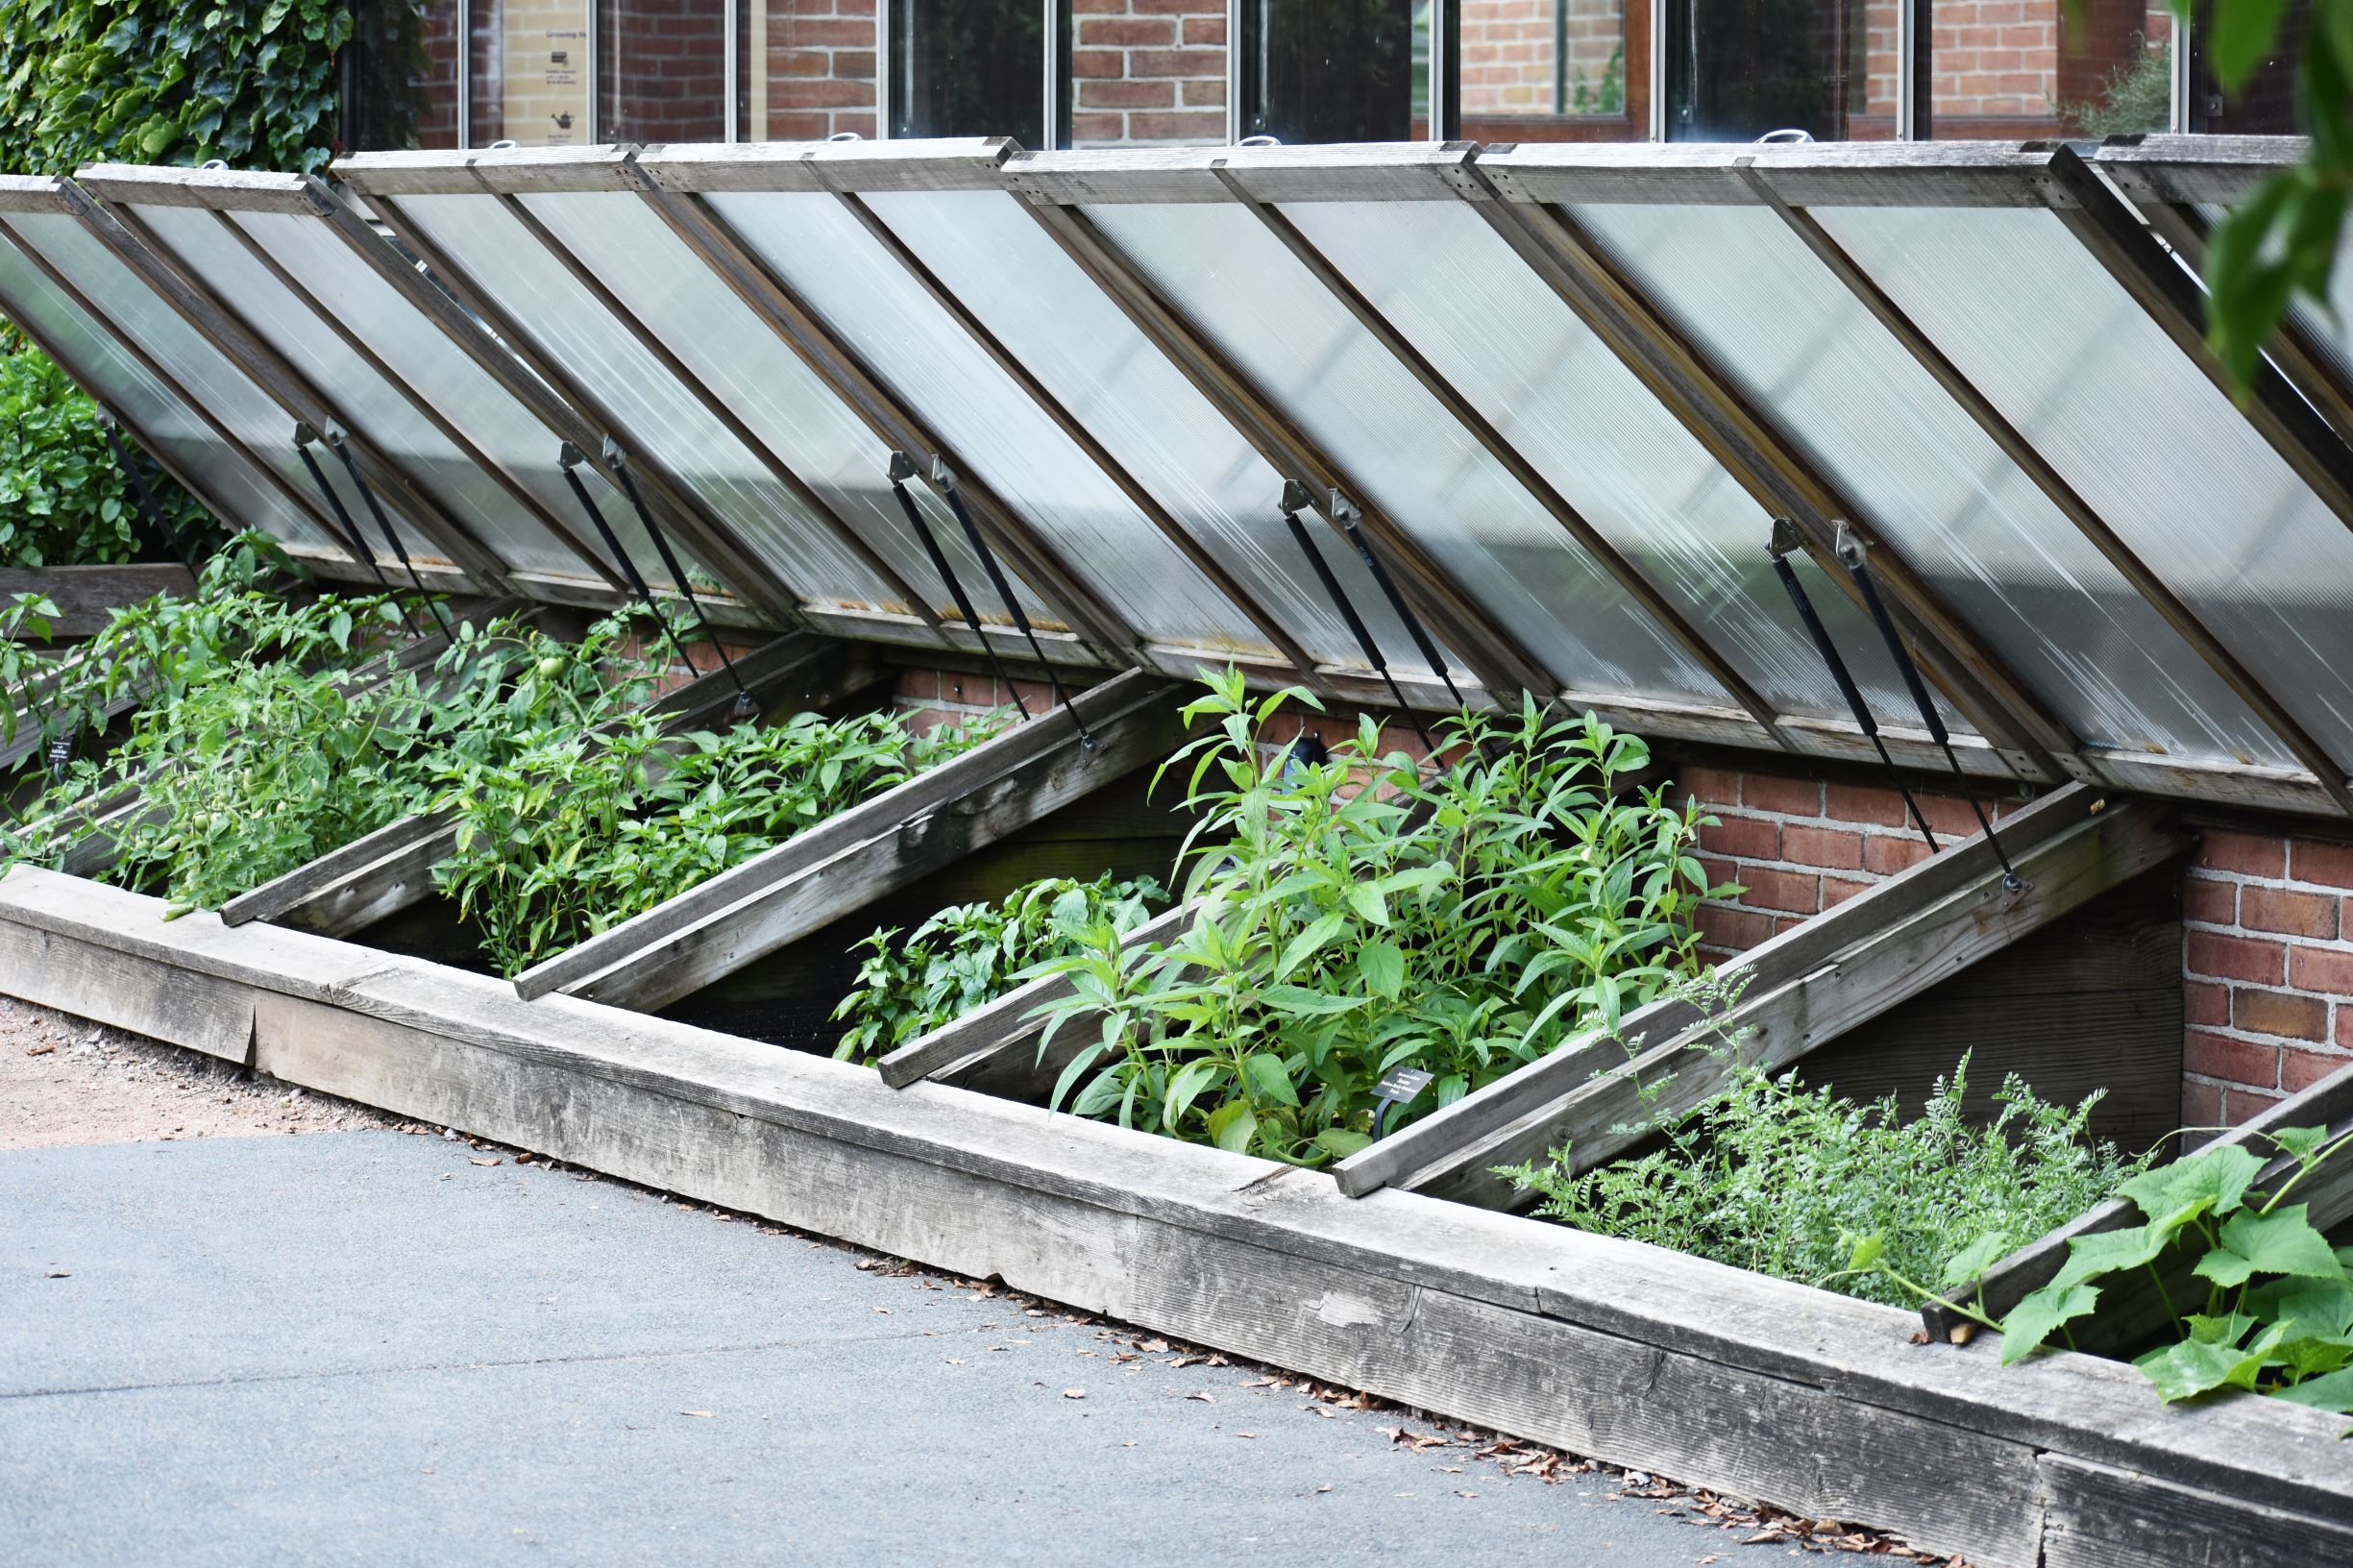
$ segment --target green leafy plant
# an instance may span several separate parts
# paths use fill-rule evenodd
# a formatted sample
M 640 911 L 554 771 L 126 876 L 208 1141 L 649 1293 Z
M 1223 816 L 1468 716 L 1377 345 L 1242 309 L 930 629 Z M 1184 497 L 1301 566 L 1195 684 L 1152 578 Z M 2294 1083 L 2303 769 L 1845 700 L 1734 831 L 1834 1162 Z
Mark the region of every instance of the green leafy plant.
M 115 845 L 106 878 L 130 886 L 159 886 L 178 908 L 213 906 L 422 807 L 439 772 L 453 766 L 496 764 L 543 729 L 601 723 L 644 698 L 648 681 L 617 655 L 631 630 L 627 617 L 609 618 L 573 645 L 513 621 L 461 625 L 450 647 L 424 672 L 398 670 L 379 635 L 398 627 L 401 606 L 387 598 L 349 601 L 329 598 L 290 610 L 266 652 L 251 649 L 205 667 L 168 701 L 140 708 L 124 742 L 102 761 L 78 761 L 34 809 L 65 828 L 19 853 L 55 862 L 79 844 L 103 832 Z M 93 809 L 136 785 L 141 809 L 128 825 L 100 826 Z
M 1077 1113 L 1307 1164 L 1342 1158 L 1369 1141 L 1379 1078 L 1400 1065 L 1432 1072 L 1433 1082 L 1392 1116 L 1400 1126 L 1652 998 L 1698 967 L 1691 913 L 1709 889 L 1694 849 L 1700 812 L 1669 806 L 1662 788 L 1619 799 L 1620 781 L 1650 760 L 1644 744 L 1593 719 L 1552 720 L 1531 698 L 1513 722 L 1467 713 L 1443 729 L 1453 759 L 1426 772 L 1403 753 L 1382 754 L 1375 721 L 1311 762 L 1282 710 L 1313 698 L 1294 689 L 1254 701 L 1229 671 L 1185 715 L 1212 726 L 1161 770 L 1191 768 L 1184 804 L 1198 815 L 1183 854 L 1197 916 L 1177 941 L 1125 947 L 1102 932 L 1079 953 L 1037 969 L 1068 976 L 1075 993 L 1048 1007 L 1047 1041 L 1075 1018 L 1100 1019 L 1096 1036 L 1074 1055 L 1052 1098 Z
M 457 816 L 456 851 L 434 869 L 436 884 L 480 930 L 485 953 L 508 975 L 669 898 L 986 738 L 984 727 L 945 727 L 919 738 L 894 714 L 863 714 L 836 721 L 806 712 L 772 726 L 742 723 L 727 731 L 664 739 L 657 720 L 639 714 L 618 721 L 602 736 L 546 730 L 503 759 L 463 762 L 443 772 L 433 804 Z
M 1536 1213 L 1591 1233 L 1645 1241 L 1776 1276 L 1900 1306 L 1914 1299 L 1890 1272 L 1931 1276 L 1955 1254 L 2000 1253 L 2076 1215 L 2138 1167 L 2087 1131 L 2097 1093 L 2071 1108 L 2044 1101 L 2014 1074 L 2004 1079 L 1992 1121 L 1973 1128 L 1964 1114 L 1969 1057 L 1932 1090 L 1920 1115 L 1906 1120 L 1894 1096 L 1861 1103 L 1741 1062 L 1719 1092 L 1679 1115 L 1651 1115 L 1641 1129 L 1659 1138 L 1652 1152 L 1574 1175 L 1565 1147 L 1547 1160 L 1497 1171 L 1541 1198 Z M 1684 993 L 1719 1018 L 1729 1002 L 1725 983 L 1708 976 Z M 1885 1267 L 1855 1267 L 1859 1244 Z M 1646 1104 L 1655 1106 L 1663 1084 L 1644 1085 Z M 1737 1056 L 1737 1041 L 1719 1037 L 1716 1049 Z
M 2102 1284 L 2123 1273 L 2149 1272 L 2163 1290 L 2166 1260 L 2196 1255 L 2192 1273 L 2207 1286 L 2202 1300 L 2184 1304 L 2166 1298 L 2173 1334 L 2134 1360 L 2167 1403 L 2228 1387 L 2250 1389 L 2341 1413 L 2353 1414 L 2353 1247 L 2334 1247 L 2311 1220 L 2307 1204 L 2287 1201 L 2325 1165 L 2353 1149 L 2353 1134 L 2331 1135 L 2325 1128 L 2296 1128 L 2257 1135 L 2292 1163 L 2285 1176 L 2267 1192 L 2255 1187 L 2267 1163 L 2243 1142 L 2220 1143 L 2113 1186 L 2144 1217 L 2143 1224 L 2071 1237 L 2059 1273 L 1997 1322 L 1971 1304 L 1945 1301 L 1875 1259 L 1865 1261 L 1912 1291 L 2002 1332 L 2002 1363 L 2018 1362 L 2099 1309 Z M 1994 1260 L 1976 1254 L 1955 1259 L 1944 1275 L 1948 1286 L 1971 1279 Z
M 2097 99 L 2062 103 L 2061 112 L 2082 136 L 2096 138 L 2166 130 L 2170 112 L 2169 49 L 2162 43 L 2151 45 L 2143 34 L 2134 33 L 2131 63 L 2109 70 Z
M 901 939 L 896 929 L 878 930 L 857 945 L 865 951 L 853 988 L 832 1016 L 850 1024 L 835 1051 L 836 1058 L 869 1063 L 1014 989 L 1016 975 L 1038 964 L 1070 955 L 1093 941 L 1123 938 L 1169 901 L 1166 890 L 1151 876 L 1118 880 L 1109 873 L 1090 881 L 1060 878 L 1031 882 L 994 903 L 980 902 L 944 907 Z
M 96 406 L 55 363 L 37 351 L 0 353 L 0 567 L 37 568 L 59 563 L 102 564 L 131 561 L 140 551 L 135 513 L 125 478 L 96 421 Z M 136 454 L 152 492 L 168 510 L 164 525 L 203 532 L 209 525 L 202 508 L 141 454 Z

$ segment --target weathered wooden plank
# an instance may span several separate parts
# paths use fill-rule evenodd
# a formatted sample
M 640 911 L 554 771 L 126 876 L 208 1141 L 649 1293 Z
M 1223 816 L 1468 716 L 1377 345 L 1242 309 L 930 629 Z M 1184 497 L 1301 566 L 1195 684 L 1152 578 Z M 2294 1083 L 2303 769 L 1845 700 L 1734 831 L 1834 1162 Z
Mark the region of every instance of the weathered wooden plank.
M 2013 858 L 2027 885 L 2012 894 L 1998 880 L 1955 894 L 1909 919 L 1872 936 L 1786 985 L 1747 994 L 1720 1024 L 1704 1021 L 1630 1058 L 1615 1040 L 1568 1049 L 1589 1076 L 1575 1088 L 1493 1133 L 1434 1154 L 1426 1164 L 1402 1174 L 1397 1185 L 1491 1207 L 1532 1201 L 1492 1169 L 1538 1159 L 1565 1145 L 1574 1169 L 1590 1169 L 1630 1149 L 1652 1119 L 1696 1106 L 1725 1084 L 1735 1066 L 1722 1040 L 1739 1034 L 1741 1062 L 1770 1069 L 1783 1066 L 2183 850 L 2189 841 L 2164 829 L 2165 808 L 2146 802 L 2117 807 Z
M 2000 874 L 1995 851 L 1980 832 L 1722 966 L 1726 976 L 1748 976 L 1751 995 L 1759 995 L 1798 979 L 1875 932 L 1892 928 L 1947 896 Z M 1342 1162 L 1335 1171 L 1342 1191 L 1359 1196 L 1431 1163 L 1451 1147 L 1465 1147 L 1516 1122 L 1583 1083 L 1604 1059 L 1596 1053 L 1606 1046 L 1610 1066 L 1623 1059 L 1599 1033 L 1576 1041 Z M 2004 849 L 2018 855 L 2102 810 L 2103 796 L 2082 785 L 2069 785 L 2002 819 L 1998 828 Z M 1701 1021 L 1696 1008 L 1669 998 L 1626 1015 L 1619 1031 L 1628 1041 L 1658 1041 L 1682 1032 Z
M 2353 1450 L 2333 1440 L 2342 1419 L 2247 1396 L 2164 1409 L 2132 1368 L 2067 1353 L 2000 1369 L 1990 1346 L 1908 1345 L 1909 1314 L 1654 1249 L 1391 1190 L 1347 1201 L 1321 1175 L 1006 1104 L 929 1083 L 891 1092 L 861 1069 L 559 996 L 527 1004 L 490 979 L 257 925 L 230 930 L 205 915 L 160 924 L 156 901 L 43 872 L 0 879 L 0 924 L 27 924 L 93 949 L 159 959 L 252 988 L 256 1063 L 280 1076 L 646 1182 L 1289 1365 L 1458 1417 L 1802 1509 L 1881 1526 L 1983 1564 L 2035 1564 L 2045 1507 L 2035 1451 L 2273 1509 L 2287 1539 L 2321 1550 L 2353 1523 Z M 19 991 L 25 972 L 7 965 L 0 989 Z
M 1987 1316 L 2001 1319 L 2025 1296 L 2051 1281 L 2065 1262 L 2071 1239 L 2142 1223 L 2140 1210 L 2125 1200 L 2113 1198 L 2019 1249 L 1991 1266 L 1973 1290 L 1965 1288 L 1953 1298 L 1978 1304 Z M 2212 1143 L 2248 1143 L 2262 1134 L 2280 1129 L 2310 1126 L 2341 1126 L 2353 1120 L 2353 1066 L 2347 1066 L 2270 1106 L 2250 1120 L 2221 1133 Z M 1966 1319 L 1945 1308 L 1930 1303 L 1922 1315 L 1931 1335 L 1948 1338 Z M 2116 1308 L 2138 1290 L 2139 1281 L 2123 1281 L 2106 1288 L 2117 1291 L 2117 1300 L 2103 1293 L 2103 1311 Z M 2346 1162 L 2339 1161 L 2338 1178 L 2346 1176 Z
M 1153 674 L 1133 671 L 1077 696 L 1073 702 L 1098 744 L 1087 747 L 1066 713 L 1043 714 L 854 807 L 524 973 L 515 984 L 526 998 L 557 991 L 640 1010 L 655 1010 L 979 846 L 995 841 L 1071 800 L 1166 755 L 1182 738 L 1182 689 Z
M 1047 976 L 1025 984 L 882 1057 L 876 1065 L 884 1082 L 897 1089 L 929 1077 L 944 1081 L 998 1057 L 1033 1054 L 1046 1021 L 1030 1016 L 1035 1009 L 1073 994 L 1073 987 L 1060 976 Z M 1171 940 L 1189 923 L 1193 911 L 1182 903 L 1136 928 L 1122 942 L 1123 948 Z M 1077 1019 L 1064 1029 L 1085 1031 Z
M 426 813 L 394 821 L 228 902 L 221 916 L 231 925 L 271 919 L 327 935 L 348 935 L 409 907 L 432 893 L 431 869 L 453 850 L 456 823 L 444 813 Z M 723 670 L 705 673 L 650 703 L 648 711 L 665 717 L 664 730 L 674 736 L 727 722 L 738 698 L 737 678 L 763 704 L 785 702 L 800 708 L 825 708 L 883 679 L 881 664 L 841 644 L 800 633 L 787 633 L 736 660 L 734 677 Z
M 241 982 L 217 978 L 166 961 L 105 949 L 13 921 L 0 920 L 0 986 L 22 999 L 224 1059 L 245 1062 L 251 1041 L 255 992 Z
M 2279 1568 L 2283 1565 L 2353 1562 L 2353 1529 L 2250 1502 L 2241 1496 L 2180 1485 L 2166 1479 L 2047 1454 L 2040 1458 L 2045 1511 L 2042 1568 Z

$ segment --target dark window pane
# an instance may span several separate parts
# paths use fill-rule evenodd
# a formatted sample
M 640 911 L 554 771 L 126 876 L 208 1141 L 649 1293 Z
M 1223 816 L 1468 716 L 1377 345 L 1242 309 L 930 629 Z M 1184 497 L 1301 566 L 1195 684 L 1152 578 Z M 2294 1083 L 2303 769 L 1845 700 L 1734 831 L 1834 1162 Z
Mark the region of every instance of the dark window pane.
M 2295 71 L 2303 53 L 2310 7 L 2307 0 L 2292 0 L 2283 19 L 2278 45 L 2236 93 L 2225 93 L 2215 80 L 2206 51 L 2212 5 L 2201 5 L 2190 36 L 2191 61 L 2190 130 L 2200 133 L 2242 135 L 2292 135 L 2300 132 L 2296 111 Z
M 1239 64 L 1242 135 L 1270 135 L 1288 144 L 1414 139 L 1427 135 L 1428 93 L 1429 0 L 1242 0 L 1242 52 Z
M 470 146 L 480 147 L 507 138 L 526 146 L 585 145 L 590 139 L 589 42 L 592 22 L 589 0 L 473 0 L 470 61 Z
M 889 109 L 893 137 L 1009 135 L 1033 148 L 1051 144 L 1044 135 L 1044 9 L 1039 0 L 892 0 Z
M 728 44 L 723 0 L 599 0 L 598 106 L 597 137 L 603 142 L 667 143 L 724 141 L 726 133 L 725 62 Z
M 343 111 L 342 149 L 348 151 L 391 151 L 416 149 L 453 149 L 458 145 L 457 86 L 460 59 L 457 0 L 364 0 L 353 8 L 354 36 L 339 57 Z
M 1665 130 L 1670 141 L 1749 141 L 1777 131 L 1802 130 L 1818 140 L 1855 139 L 1874 130 L 1883 137 L 1893 130 L 1892 71 L 1888 79 L 1885 125 L 1873 125 L 1869 40 L 1875 8 L 1857 0 L 1671 0 L 1666 8 Z
M 1931 51 L 1925 134 L 1942 139 L 2102 138 L 2114 135 L 2164 131 L 2169 122 L 2169 18 L 2162 0 L 2083 0 L 2077 18 L 2063 0 L 1938 0 L 1929 28 Z

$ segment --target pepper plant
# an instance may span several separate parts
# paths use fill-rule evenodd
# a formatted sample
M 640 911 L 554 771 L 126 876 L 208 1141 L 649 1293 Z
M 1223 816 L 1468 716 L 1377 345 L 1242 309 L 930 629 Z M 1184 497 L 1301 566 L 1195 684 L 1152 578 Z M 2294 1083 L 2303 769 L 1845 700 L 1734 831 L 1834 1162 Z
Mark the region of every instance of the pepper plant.
M 1122 938 L 1169 901 L 1166 890 L 1149 875 L 1121 881 L 1107 873 L 1090 881 L 1051 877 L 1027 884 L 996 902 L 975 902 L 943 908 L 901 939 L 896 929 L 877 930 L 857 945 L 864 952 L 854 988 L 836 1008 L 833 1017 L 851 1022 L 834 1056 L 868 1064 L 1014 989 L 1015 976 L 1036 965 L 1080 951 L 1097 928 Z
M 772 727 L 744 723 L 727 731 L 664 738 L 658 719 L 631 714 L 597 736 L 548 729 L 509 756 L 445 767 L 432 803 L 457 820 L 456 850 L 434 869 L 435 884 L 478 925 L 487 956 L 509 976 L 753 856 L 986 738 L 988 724 L 946 726 L 919 737 L 895 715 L 872 712 L 838 720 L 804 712 Z
M 1369 1142 L 1377 1081 L 1401 1065 L 1433 1073 L 1433 1083 L 1391 1115 L 1395 1125 L 1441 1106 L 1649 1000 L 1699 968 L 1692 916 L 1699 899 L 1737 890 L 1711 887 L 1694 852 L 1700 808 L 1672 806 L 1662 787 L 1622 795 L 1625 779 L 1649 764 L 1647 747 L 1593 718 L 1555 719 L 1530 698 L 1513 720 L 1466 712 L 1442 727 L 1443 762 L 1426 770 L 1402 752 L 1383 753 L 1376 721 L 1311 761 L 1284 709 L 1315 700 L 1297 688 L 1254 700 L 1230 670 L 1184 713 L 1212 726 L 1161 770 L 1190 768 L 1184 804 L 1197 816 L 1182 857 L 1197 917 L 1175 942 L 1126 947 L 1100 926 L 1081 952 L 1031 971 L 1067 975 L 1075 994 L 1048 1006 L 1047 1041 L 1076 1018 L 1100 1018 L 1054 1090 L 1053 1104 L 1172 1136 L 1312 1165 L 1344 1157 Z

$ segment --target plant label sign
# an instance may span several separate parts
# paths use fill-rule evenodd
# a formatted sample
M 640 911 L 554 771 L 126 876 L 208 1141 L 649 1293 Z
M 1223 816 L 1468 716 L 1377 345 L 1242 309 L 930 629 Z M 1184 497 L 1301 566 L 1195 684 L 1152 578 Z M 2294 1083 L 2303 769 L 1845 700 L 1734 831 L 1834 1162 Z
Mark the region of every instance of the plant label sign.
M 1400 1103 L 1409 1102 L 1433 1081 L 1434 1075 L 1429 1071 L 1403 1066 L 1394 1068 L 1376 1085 L 1376 1093 L 1381 1099 Z

